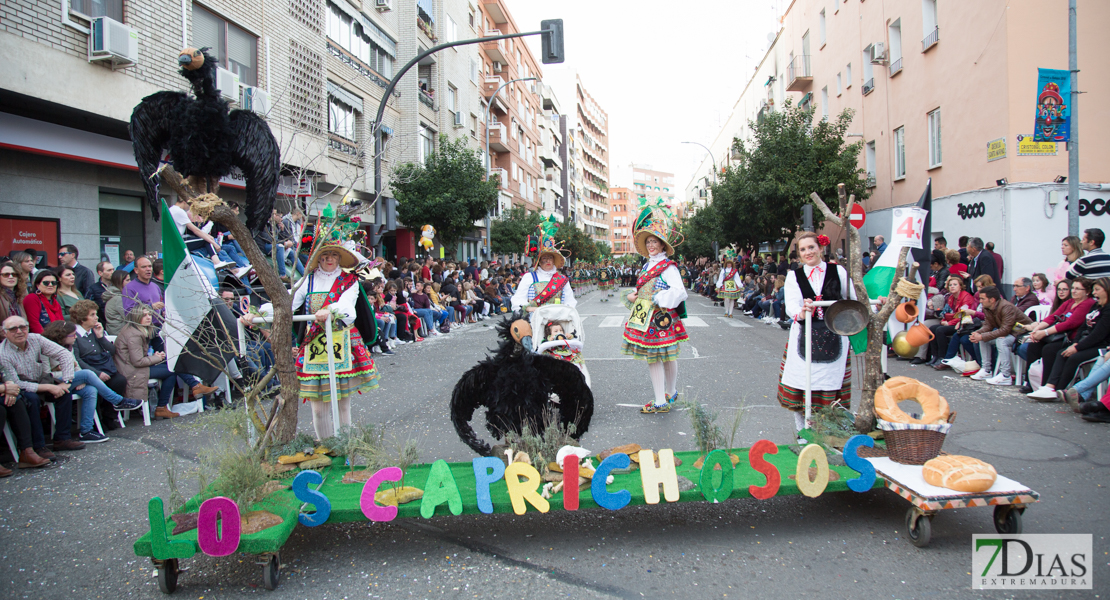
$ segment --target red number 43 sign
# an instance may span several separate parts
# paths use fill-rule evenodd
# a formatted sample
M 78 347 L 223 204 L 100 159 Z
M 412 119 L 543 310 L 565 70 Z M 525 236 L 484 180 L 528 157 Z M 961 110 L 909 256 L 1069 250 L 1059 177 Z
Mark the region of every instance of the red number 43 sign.
M 912 248 L 922 248 L 922 239 L 924 222 L 928 211 L 918 207 L 909 207 L 907 208 L 896 208 L 893 213 L 892 232 L 889 245 L 894 247 L 905 246 Z

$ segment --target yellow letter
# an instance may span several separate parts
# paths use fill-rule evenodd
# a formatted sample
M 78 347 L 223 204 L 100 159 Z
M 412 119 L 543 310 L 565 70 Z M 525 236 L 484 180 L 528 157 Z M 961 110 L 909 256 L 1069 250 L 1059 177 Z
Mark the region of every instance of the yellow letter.
M 659 462 L 659 467 L 655 466 L 651 450 L 643 450 L 638 451 L 642 485 L 646 504 L 659 504 L 659 484 L 663 486 L 664 496 L 667 502 L 677 502 L 679 498 L 679 493 L 676 469 L 674 462 L 673 449 L 663 449 L 658 452 Z
M 817 444 L 809 444 L 798 456 L 795 476 L 797 485 L 801 493 L 809 497 L 816 497 L 822 494 L 827 486 L 829 479 L 829 467 L 827 457 L 823 448 Z M 809 469 L 812 462 L 816 463 L 817 473 L 816 477 L 812 482 L 809 477 Z
M 515 515 L 523 515 L 526 511 L 525 499 L 542 513 L 547 513 L 549 509 L 549 503 L 537 491 L 541 483 L 541 477 L 538 471 L 529 464 L 516 462 L 509 465 L 505 471 L 505 479 Z M 517 478 L 522 476 L 526 479 L 522 482 Z

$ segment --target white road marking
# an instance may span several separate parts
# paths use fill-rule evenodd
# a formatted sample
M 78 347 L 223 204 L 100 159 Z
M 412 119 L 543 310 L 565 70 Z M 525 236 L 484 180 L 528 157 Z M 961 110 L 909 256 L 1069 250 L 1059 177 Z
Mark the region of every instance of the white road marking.
M 717 318 L 722 321 L 726 323 L 730 326 L 736 328 L 750 328 L 751 326 L 742 320 L 738 318 L 732 318 L 732 319 L 722 316 L 718 316 Z
M 683 323 L 688 327 L 708 327 L 708 324 L 704 320 L 699 317 L 695 316 L 689 316 L 685 319 L 683 319 Z
M 616 406 L 621 407 L 637 408 L 641 408 L 641 405 L 635 404 L 616 404 Z
M 610 328 L 623 327 L 624 325 L 625 316 L 621 315 L 616 315 L 614 316 L 608 316 L 599 324 L 599 328 Z
M 690 347 L 694 358 L 699 358 L 699 355 L 697 349 L 691 345 Z

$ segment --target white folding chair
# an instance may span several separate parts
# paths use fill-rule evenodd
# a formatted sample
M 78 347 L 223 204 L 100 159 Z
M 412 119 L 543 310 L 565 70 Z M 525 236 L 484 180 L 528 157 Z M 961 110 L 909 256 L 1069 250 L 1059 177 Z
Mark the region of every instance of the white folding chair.
M 1025 360 L 1023 359 L 1014 351 L 1012 355 L 1012 360 L 1015 376 L 1015 385 L 1020 386 L 1024 385 Z M 1036 305 L 1026 310 L 1026 315 L 1036 322 L 1042 321 L 1049 313 L 1051 307 L 1044 305 Z
M 148 389 L 147 398 L 143 399 L 143 403 L 140 407 L 143 415 L 144 426 L 150 426 L 150 420 L 149 397 L 151 389 L 157 390 L 161 381 L 154 379 L 148 379 Z M 117 411 L 117 418 L 121 428 L 127 427 L 125 421 L 130 419 L 131 410 L 124 410 L 122 411 Z

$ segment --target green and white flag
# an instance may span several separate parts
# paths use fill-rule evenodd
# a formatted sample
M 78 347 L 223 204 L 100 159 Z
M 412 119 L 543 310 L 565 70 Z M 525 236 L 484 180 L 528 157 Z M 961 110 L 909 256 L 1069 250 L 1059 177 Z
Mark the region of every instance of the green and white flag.
M 864 277 L 863 282 L 869 296 L 872 300 L 890 295 L 890 289 L 896 275 L 898 260 L 902 246 L 889 245 Z M 866 329 L 850 337 L 852 349 L 855 354 L 860 354 L 866 352 L 868 331 Z
M 162 330 L 166 345 L 167 365 L 170 370 L 193 375 L 210 384 L 216 380 L 235 356 L 237 329 L 234 316 L 223 301 L 205 274 L 200 270 L 189 252 L 165 201 L 161 210 L 165 291 L 165 320 Z

